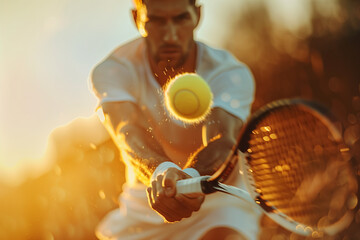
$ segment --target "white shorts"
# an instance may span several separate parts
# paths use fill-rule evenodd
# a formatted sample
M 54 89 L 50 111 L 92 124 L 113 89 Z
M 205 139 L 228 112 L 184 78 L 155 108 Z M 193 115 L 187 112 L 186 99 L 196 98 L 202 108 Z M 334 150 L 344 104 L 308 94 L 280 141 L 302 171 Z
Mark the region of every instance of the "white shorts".
M 254 204 L 242 200 L 226 194 L 218 193 L 207 195 L 203 204 L 198 212 L 193 213 L 191 217 L 175 223 L 165 223 L 162 217 L 152 210 L 147 201 L 146 188 L 143 184 L 134 185 L 130 187 L 124 184 L 122 193 L 119 198 L 120 202 L 120 208 L 113 210 L 101 221 L 96 230 L 96 234 L 99 239 L 103 239 L 146 240 L 150 239 L 163 240 L 198 240 L 207 232 L 212 229 L 218 227 L 227 227 L 235 230 L 248 239 L 253 240 L 257 239 L 260 230 L 259 223 L 261 212 Z M 240 187 L 240 177 L 234 181 L 236 185 Z

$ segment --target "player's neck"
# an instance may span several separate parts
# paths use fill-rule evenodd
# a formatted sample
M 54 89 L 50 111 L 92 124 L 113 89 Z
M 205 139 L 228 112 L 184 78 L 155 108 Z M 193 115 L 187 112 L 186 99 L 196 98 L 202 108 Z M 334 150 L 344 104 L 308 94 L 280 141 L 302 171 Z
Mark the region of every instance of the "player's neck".
M 162 87 L 165 86 L 168 81 L 173 78 L 177 75 L 183 73 L 195 72 L 196 68 L 197 49 L 196 44 L 195 44 L 186 60 L 182 66 L 177 68 L 169 67 L 163 67 L 159 66 L 152 61 L 150 61 L 150 66 L 154 76 L 157 81 Z

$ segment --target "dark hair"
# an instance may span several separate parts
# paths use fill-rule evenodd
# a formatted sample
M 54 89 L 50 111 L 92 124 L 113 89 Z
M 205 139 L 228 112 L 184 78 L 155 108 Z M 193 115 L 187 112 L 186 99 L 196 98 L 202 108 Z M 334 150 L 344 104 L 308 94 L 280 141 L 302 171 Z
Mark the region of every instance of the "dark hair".
M 142 5 L 143 5 L 145 0 L 133 0 L 134 4 L 137 9 Z M 195 6 L 196 5 L 196 1 L 198 0 L 189 0 L 189 2 L 190 4 Z

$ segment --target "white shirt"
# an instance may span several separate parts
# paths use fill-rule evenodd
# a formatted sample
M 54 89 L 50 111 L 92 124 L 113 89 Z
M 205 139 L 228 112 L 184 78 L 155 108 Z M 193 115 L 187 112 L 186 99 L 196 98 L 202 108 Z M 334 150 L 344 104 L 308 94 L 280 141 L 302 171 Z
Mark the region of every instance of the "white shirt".
M 153 133 L 154 138 L 161 144 L 165 152 L 170 159 L 181 167 L 185 164 L 190 154 L 202 146 L 202 124 L 191 125 L 185 124 L 171 117 L 164 105 L 163 98 L 163 90 L 153 76 L 147 58 L 147 54 L 145 50 L 145 41 L 141 38 L 130 42 L 116 49 L 107 59 L 111 59 L 116 68 L 113 73 L 107 73 L 109 78 L 98 79 L 94 77 L 91 80 L 91 85 L 95 94 L 99 101 L 99 106 L 106 102 L 129 101 L 138 105 L 149 122 L 151 126 L 148 131 Z M 249 70 L 244 64 L 239 62 L 229 53 L 225 51 L 212 48 L 202 43 L 197 42 L 197 50 L 196 73 L 200 75 L 209 85 L 213 93 L 214 98 L 212 107 L 219 107 L 245 121 L 250 113 L 250 108 L 254 98 L 254 80 Z M 121 78 L 110 77 L 112 74 L 118 74 Z M 131 156 L 126 156 L 122 153 L 125 158 Z

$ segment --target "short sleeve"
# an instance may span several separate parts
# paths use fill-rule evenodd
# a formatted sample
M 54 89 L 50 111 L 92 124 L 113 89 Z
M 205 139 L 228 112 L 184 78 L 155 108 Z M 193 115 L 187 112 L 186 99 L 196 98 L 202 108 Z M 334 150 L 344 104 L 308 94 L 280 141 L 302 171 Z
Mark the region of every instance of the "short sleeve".
M 244 121 L 246 121 L 249 115 L 251 110 L 251 106 L 254 100 L 255 85 L 253 77 L 251 73 L 247 67 L 243 66 L 239 66 L 230 70 L 224 71 L 218 75 L 209 83 L 211 88 L 214 95 L 213 103 L 213 107 L 219 107 L 234 115 L 238 117 Z
M 110 102 L 125 101 L 136 102 L 137 97 L 136 84 L 136 80 L 132 65 L 125 61 L 116 61 L 112 59 L 107 59 L 94 68 L 91 74 L 90 79 L 90 86 L 93 92 L 98 100 L 98 108 L 105 102 Z

